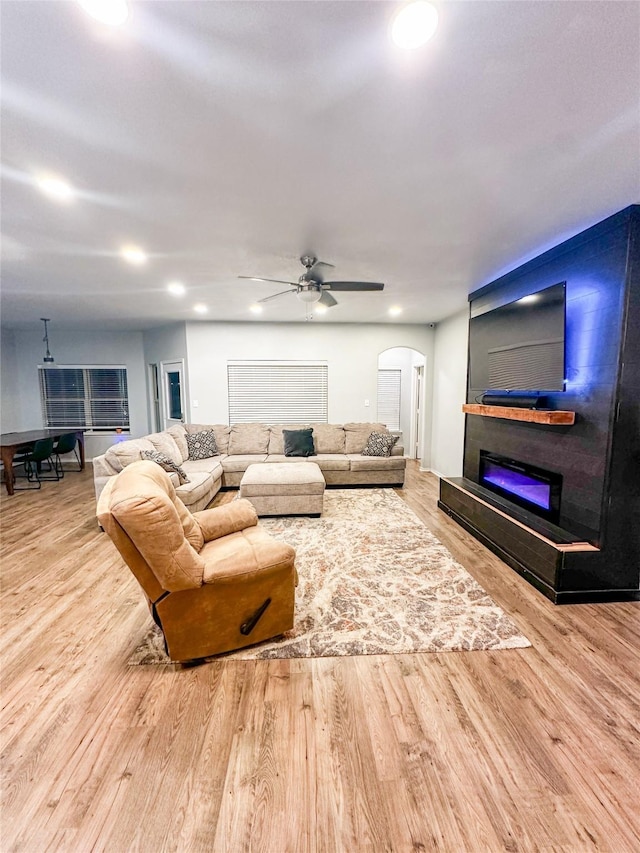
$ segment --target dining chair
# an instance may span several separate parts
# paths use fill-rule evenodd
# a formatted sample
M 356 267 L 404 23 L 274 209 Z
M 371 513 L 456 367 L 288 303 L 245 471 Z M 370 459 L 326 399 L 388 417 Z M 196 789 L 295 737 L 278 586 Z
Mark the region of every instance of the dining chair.
M 53 454 L 55 458 L 55 467 L 58 474 L 62 478 L 65 472 L 63 466 L 61 456 L 74 453 L 78 464 L 77 472 L 81 470 L 81 463 L 77 448 L 77 437 L 76 433 L 68 433 L 60 435 L 53 447 Z M 66 470 L 77 470 L 75 468 Z
M 41 481 L 46 480 L 57 481 L 61 479 L 55 463 L 52 458 L 54 441 L 52 437 L 35 441 L 31 450 L 23 455 L 14 459 L 13 466 L 23 466 L 24 474 L 14 473 L 16 480 L 20 478 L 26 478 L 27 482 L 37 484 L 26 486 L 18 486 L 14 484 L 14 490 L 28 490 L 41 488 Z M 43 463 L 47 465 L 50 473 L 45 476 L 42 472 Z

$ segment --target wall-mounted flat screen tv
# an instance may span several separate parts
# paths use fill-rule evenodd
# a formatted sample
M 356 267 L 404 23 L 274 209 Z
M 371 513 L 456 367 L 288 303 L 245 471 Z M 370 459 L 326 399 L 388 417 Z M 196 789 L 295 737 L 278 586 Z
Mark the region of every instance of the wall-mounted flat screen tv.
M 469 330 L 469 380 L 470 389 L 477 391 L 521 391 L 554 392 L 565 391 L 565 298 L 566 282 L 561 282 L 472 318 Z

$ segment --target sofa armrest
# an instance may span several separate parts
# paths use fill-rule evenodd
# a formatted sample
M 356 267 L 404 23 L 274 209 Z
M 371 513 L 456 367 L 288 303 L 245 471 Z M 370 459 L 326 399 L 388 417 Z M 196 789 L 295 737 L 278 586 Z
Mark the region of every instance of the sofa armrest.
M 200 511 L 193 513 L 194 518 L 200 527 L 205 541 L 211 541 L 256 525 L 258 521 L 257 513 L 251 502 L 245 499 L 239 499 L 222 506 Z

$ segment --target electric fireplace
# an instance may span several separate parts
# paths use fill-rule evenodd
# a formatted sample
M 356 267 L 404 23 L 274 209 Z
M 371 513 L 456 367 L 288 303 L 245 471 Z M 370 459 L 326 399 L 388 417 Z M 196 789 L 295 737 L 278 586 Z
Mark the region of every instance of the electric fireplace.
M 479 481 L 481 485 L 538 515 L 554 523 L 558 523 L 559 518 L 562 481 L 562 475 L 533 466 L 521 461 L 511 459 L 481 449 L 480 460 Z

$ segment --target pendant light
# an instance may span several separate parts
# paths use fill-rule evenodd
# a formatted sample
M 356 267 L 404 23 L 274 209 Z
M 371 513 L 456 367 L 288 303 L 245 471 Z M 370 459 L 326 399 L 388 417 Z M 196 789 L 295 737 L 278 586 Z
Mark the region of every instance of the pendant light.
M 43 361 L 45 363 L 53 363 L 54 359 L 49 350 L 49 344 L 47 323 L 51 320 L 48 318 L 40 318 L 44 325 L 44 336 L 43 341 L 46 345 L 46 352 Z

